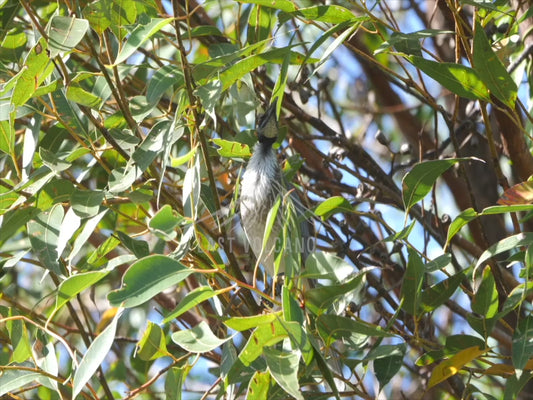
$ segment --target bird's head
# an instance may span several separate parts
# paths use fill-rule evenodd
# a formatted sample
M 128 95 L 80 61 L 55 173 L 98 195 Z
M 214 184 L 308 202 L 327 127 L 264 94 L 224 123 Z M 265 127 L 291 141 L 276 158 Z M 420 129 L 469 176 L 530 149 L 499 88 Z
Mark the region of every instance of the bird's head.
M 278 123 L 276 116 L 276 101 L 269 106 L 265 113 L 259 116 L 257 121 L 256 128 L 258 137 L 260 142 L 270 142 L 272 143 L 276 141 L 279 132 Z

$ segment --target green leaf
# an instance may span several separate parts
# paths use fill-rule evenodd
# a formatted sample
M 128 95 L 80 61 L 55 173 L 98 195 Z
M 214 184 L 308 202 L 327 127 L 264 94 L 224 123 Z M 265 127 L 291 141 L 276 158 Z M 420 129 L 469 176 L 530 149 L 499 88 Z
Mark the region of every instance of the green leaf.
M 490 215 L 496 215 L 514 212 L 533 211 L 533 205 L 529 204 L 521 204 L 519 205 L 503 205 L 487 207 L 482 212 L 478 213 L 473 209 L 469 208 L 460 213 L 448 227 L 447 242 L 448 244 L 454 236 L 459 232 L 461 228 L 479 216 Z
M 82 391 L 84 386 L 93 376 L 98 368 L 100 367 L 112 346 L 114 341 L 118 321 L 124 309 L 119 309 L 115 316 L 109 325 L 103 330 L 101 334 L 96 337 L 87 350 L 75 371 L 73 379 L 72 398 L 74 399 Z
M 276 9 L 287 12 L 291 12 L 296 9 L 295 5 L 289 0 L 236 0 L 241 3 L 253 4 Z
M 341 196 L 335 196 L 325 200 L 316 207 L 314 211 L 315 215 L 321 217 L 326 220 L 333 215 L 337 213 L 347 212 L 351 212 L 354 210 L 353 207 L 348 200 Z
M 111 28 L 120 39 L 121 40 L 123 36 L 120 32 L 120 28 L 125 26 L 134 24 L 137 14 L 138 4 L 131 0 L 101 0 L 99 1 L 91 2 L 88 6 L 84 8 L 83 13 L 84 17 L 88 19 L 92 28 L 101 35 L 107 28 Z
M 298 380 L 298 367 L 300 356 L 298 352 L 284 352 L 274 349 L 270 349 L 264 353 L 264 354 L 267 365 L 270 372 L 275 381 L 289 394 L 294 398 L 298 400 L 303 400 L 304 398 L 299 388 L 300 386 Z
M 173 367 L 167 372 L 165 380 L 165 400 L 181 400 L 182 398 L 183 387 L 184 387 L 186 378 L 192 366 L 188 364 L 182 367 Z
M 229 336 L 225 339 L 221 339 L 214 335 L 209 326 L 204 320 L 191 329 L 177 331 L 172 334 L 172 341 L 187 351 L 194 353 L 201 353 L 208 352 L 217 348 L 232 338 L 234 336 Z
M 0 151 L 1 151 L 11 156 L 14 152 L 15 142 L 15 131 L 12 117 L 8 120 L 0 121 Z
M 12 104 L 16 106 L 24 105 L 32 96 L 35 91 L 52 71 L 49 67 L 50 60 L 46 51 L 46 42 L 42 38 L 31 50 L 28 54 L 25 60 L 22 72 L 16 81 L 11 100 Z
M 200 99 L 201 103 L 204 108 L 207 115 L 213 120 L 215 127 L 217 123 L 216 107 L 221 103 L 222 84 L 220 80 L 211 80 L 196 88 L 194 94 Z
M 519 320 L 513 336 L 512 347 L 512 360 L 514 367 L 518 370 L 523 370 L 527 363 L 533 356 L 533 316 L 528 316 L 520 320 Z
M 61 283 L 57 291 L 55 307 L 51 314 L 54 315 L 57 311 L 78 294 L 92 286 L 109 274 L 109 271 L 91 271 L 93 272 L 79 273 L 68 278 Z
M 293 17 L 300 17 L 309 20 L 320 22 L 335 24 L 340 24 L 358 19 L 351 11 L 344 7 L 337 5 L 319 5 L 300 9 L 290 12 L 284 12 L 280 13 L 279 20 L 280 24 L 283 24 Z
M 406 345 L 402 343 L 395 345 L 381 345 L 371 350 L 364 360 L 366 361 L 373 360 L 374 368 L 375 373 L 381 388 L 382 388 L 396 375 L 403 364 L 403 359 L 406 352 Z
M 184 78 L 183 71 L 175 65 L 166 65 L 157 70 L 151 78 L 148 84 L 146 96 L 148 103 L 153 104 L 157 104 L 163 95 L 170 90 L 172 91 L 174 87 L 178 88 L 184 85 Z
M 151 37 L 175 19 L 172 18 L 153 18 L 147 25 L 138 25 L 130 35 L 115 60 L 114 65 L 119 65 L 125 61 L 141 46 Z
M 271 30 L 275 20 L 274 15 L 276 11 L 273 9 L 268 7 L 254 6 L 249 14 L 247 32 L 247 43 L 256 43 L 261 42 L 267 39 L 271 36 Z
M 452 222 L 449 227 L 448 230 L 446 243 L 448 245 L 453 237 L 467 224 L 479 216 L 479 214 L 472 208 L 468 208 L 460 213 Z
M 268 324 L 276 320 L 281 313 L 279 312 L 277 313 L 271 313 L 259 315 L 250 316 L 246 317 L 235 317 L 225 320 L 224 323 L 226 325 L 231 329 L 238 331 L 244 331 L 255 328 L 263 324 Z
M 489 91 L 480 77 L 477 71 L 471 68 L 460 64 L 443 62 L 430 61 L 418 56 L 409 56 L 408 58 L 411 63 L 440 84 L 447 89 L 461 97 L 473 100 L 481 100 L 490 102 L 490 98 Z
M 86 118 L 77 105 L 73 102 L 68 100 L 66 96 L 66 88 L 61 88 L 61 89 L 54 91 L 51 95 L 56 106 L 61 115 L 62 123 L 67 125 L 75 132 L 81 136 L 88 137 L 88 123 Z
M 67 87 L 66 95 L 67 99 L 76 103 L 92 108 L 99 108 L 103 100 L 99 97 L 85 90 L 81 87 L 74 84 Z
M 405 209 L 408 210 L 415 204 L 421 200 L 430 192 L 438 177 L 439 177 L 451 167 L 463 159 L 444 159 L 442 160 L 432 160 L 418 163 L 405 175 L 402 181 L 402 193 Z
M 322 314 L 316 318 L 316 325 L 322 338 L 327 346 L 331 344 L 336 340 L 342 340 L 353 350 L 359 350 L 364 345 L 373 337 L 393 337 L 394 335 L 385 331 L 379 326 L 370 324 L 362 321 L 358 321 L 348 318 L 331 314 Z
M 357 30 L 360 25 L 360 21 L 359 23 L 355 23 L 343 32 L 338 35 L 335 39 L 326 49 L 322 55 L 313 73 L 314 74 L 318 72 L 320 68 L 329 58 L 334 51 L 341 45 Z M 308 62 L 307 58 L 304 62 Z
M 489 318 L 493 318 L 498 310 L 498 293 L 496 289 L 495 281 L 490 268 L 486 267 L 483 271 L 483 276 L 482 281 L 474 295 L 471 305 L 472 311 L 484 317 Z
M 130 266 L 123 277 L 122 289 L 115 290 L 108 294 L 108 299 L 112 305 L 118 306 L 123 303 L 123 307 L 134 307 L 144 303 L 159 293 L 180 282 L 194 272 L 172 258 L 160 255 L 152 255 L 141 259 Z
M 0 245 L 17 233 L 18 230 L 24 226 L 25 226 L 28 221 L 34 218 L 39 214 L 40 210 L 35 207 L 27 207 L 23 208 L 19 208 L 8 213 L 4 214 L 2 223 L 0 226 Z
M 485 343 L 480 337 L 470 335 L 462 334 L 457 334 L 446 337 L 446 342 L 445 346 L 446 354 L 454 354 L 461 350 L 472 347 L 477 346 L 484 349 Z
M 223 139 L 211 139 L 212 142 L 221 148 L 217 148 L 217 151 L 220 156 L 228 158 L 245 159 L 250 158 L 251 154 L 249 147 L 246 144 L 234 141 L 230 141 Z
M 178 317 L 187 311 L 196 306 L 207 300 L 220 294 L 226 291 L 225 289 L 214 291 L 208 286 L 200 286 L 190 292 L 181 300 L 176 308 L 165 317 L 162 323 L 167 323 Z
M 58 275 L 62 275 L 62 270 L 59 263 L 59 258 L 61 256 L 57 253 L 57 249 L 60 226 L 64 216 L 63 206 L 60 204 L 56 204 L 48 211 L 43 212 L 36 216 L 34 220 L 29 221 L 27 226 L 29 239 L 32 246 L 32 251 L 40 260 L 44 268 L 48 269 Z
M 123 232 L 117 231 L 116 233 L 123 245 L 131 251 L 137 258 L 141 258 L 145 257 L 149 255 L 149 247 L 147 242 L 143 240 L 136 240 L 130 237 Z
M 82 40 L 89 27 L 89 21 L 80 18 L 63 16 L 56 15 L 51 18 L 47 31 L 48 35 L 48 44 L 51 58 L 55 58 L 58 54 L 70 51 Z
M 137 350 L 136 355 L 141 359 L 145 361 L 153 360 L 169 355 L 166 346 L 166 340 L 165 335 L 160 326 L 148 320 L 148 325 L 137 345 Z
M 272 346 L 281 341 L 289 337 L 290 336 L 279 318 L 276 318 L 275 320 L 269 323 L 262 324 L 257 327 L 250 336 L 239 356 L 240 361 L 246 366 L 250 365 L 260 356 L 265 353 L 265 347 Z
M 501 311 L 497 314 L 496 318 L 502 318 L 517 307 L 529 296 L 533 293 L 533 282 L 527 282 L 527 284 L 521 284 L 515 287 L 508 296 L 504 303 L 503 303 Z
M 518 89 L 514 81 L 503 64 L 493 50 L 485 33 L 483 26 L 476 20 L 475 32 L 473 42 L 473 65 L 475 70 L 493 95 L 509 107 L 514 108 L 516 102 Z
M 43 147 L 39 147 L 39 154 L 44 165 L 45 165 L 53 171 L 57 173 L 64 171 L 71 167 L 72 164 L 57 156 L 57 154 L 52 152 L 48 150 Z
M 166 204 L 152 217 L 148 223 L 149 228 L 160 237 L 164 240 L 167 241 L 173 240 L 177 236 L 176 227 L 180 222 L 182 220 L 176 216 L 171 206 Z
M 485 251 L 483 252 L 475 266 L 474 271 L 475 271 L 481 266 L 489 259 L 500 253 L 508 251 L 523 246 L 530 246 L 533 242 L 533 232 L 527 232 L 525 233 L 520 233 L 516 235 L 510 236 L 499 241 L 491 246 Z
M 407 240 L 413 229 L 416 224 L 416 219 L 409 224 L 409 225 L 405 226 L 402 230 L 392 234 L 384 239 L 382 240 L 384 241 L 388 241 L 392 242 L 402 240 Z
M 300 276 L 311 279 L 327 279 L 332 281 L 335 283 L 340 283 L 346 280 L 347 277 L 354 272 L 354 266 L 330 252 L 316 251 L 309 255 L 305 262 L 305 270 Z
M 319 313 L 331 306 L 333 304 L 340 298 L 349 293 L 357 289 L 361 289 L 364 281 L 365 275 L 376 267 L 365 267 L 359 271 L 349 280 L 346 283 L 329 285 L 306 290 L 305 293 L 305 297 L 307 304 L 314 313 Z
M 438 283 L 423 290 L 421 296 L 421 304 L 425 312 L 433 311 L 450 299 L 464 279 L 464 274 L 460 272 Z
M 72 192 L 70 200 L 74 211 L 80 218 L 91 218 L 99 213 L 101 204 L 104 201 L 105 195 L 103 191 L 99 191 L 85 190 L 76 189 Z
M 246 400 L 264 400 L 268 399 L 268 393 L 270 385 L 271 379 L 270 380 L 271 375 L 268 372 L 256 371 L 255 372 L 251 380 L 250 380 L 246 396 Z
M 16 363 L 11 365 L 13 368 L 4 370 L 0 376 L 0 396 L 3 396 L 11 392 L 17 392 L 17 389 L 21 389 L 30 383 L 37 381 L 43 375 L 39 372 L 35 372 L 23 369 L 16 369 L 15 367 L 19 366 L 26 368 L 36 368 L 32 363 L 28 363 L 20 364 Z
M 108 210 L 104 208 L 100 213 L 86 221 L 81 231 L 76 238 L 73 245 L 70 253 L 67 258 L 67 260 L 72 261 L 86 244 L 86 242 L 93 233 L 100 221 L 104 217 Z
M 408 251 L 408 264 L 403 279 L 401 291 L 401 295 L 403 302 L 402 308 L 408 313 L 413 316 L 418 315 L 420 310 L 421 292 L 424 275 L 424 265 L 417 252 L 409 246 Z
M 246 74 L 267 63 L 275 63 L 282 64 L 289 51 L 290 55 L 290 63 L 300 65 L 305 61 L 310 63 L 317 61 L 312 59 L 307 60 L 302 54 L 292 51 L 287 47 L 283 48 L 278 48 L 259 54 L 247 57 L 235 63 L 225 70 L 220 75 L 220 79 L 223 84 L 222 88 L 223 92 L 236 82 L 242 79 Z
M 441 34 L 453 34 L 453 31 L 430 29 L 425 29 L 415 32 L 405 33 L 396 31 L 392 33 L 389 39 L 381 45 L 378 49 L 374 51 L 374 54 L 379 54 L 391 46 L 394 46 L 397 51 L 409 55 L 413 55 L 422 56 L 420 40 L 435 36 Z

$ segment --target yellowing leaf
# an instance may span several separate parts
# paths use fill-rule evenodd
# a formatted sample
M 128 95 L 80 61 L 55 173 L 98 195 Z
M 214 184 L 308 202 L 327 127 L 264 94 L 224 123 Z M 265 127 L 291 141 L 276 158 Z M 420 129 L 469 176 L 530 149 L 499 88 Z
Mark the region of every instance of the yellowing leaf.
M 113 307 L 111 308 L 106 310 L 103 314 L 101 319 L 96 328 L 95 332 L 97 335 L 101 333 L 109 324 L 113 319 L 117 313 L 118 309 L 117 307 Z
M 481 355 L 488 351 L 488 349 L 480 349 L 479 346 L 474 346 L 465 349 L 459 352 L 449 359 L 441 363 L 433 370 L 428 386 L 430 388 L 444 381 L 454 375 L 465 366 L 464 365 L 479 357 Z
M 505 190 L 503 194 L 497 202 L 498 204 L 505 205 L 525 204 L 529 204 L 533 203 L 533 182 L 526 181 L 515 185 Z

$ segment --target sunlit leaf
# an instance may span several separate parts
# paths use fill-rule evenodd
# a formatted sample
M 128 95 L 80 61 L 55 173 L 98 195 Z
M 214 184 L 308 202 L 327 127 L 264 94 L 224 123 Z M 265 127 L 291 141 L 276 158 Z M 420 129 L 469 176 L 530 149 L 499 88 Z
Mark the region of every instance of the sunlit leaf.
M 449 359 L 441 363 L 433 369 L 428 385 L 429 389 L 430 388 L 444 381 L 450 377 L 456 374 L 468 363 L 476 359 L 488 350 L 475 346 L 461 351 Z
M 160 326 L 148 320 L 148 325 L 137 345 L 137 350 L 136 355 L 145 361 L 153 360 L 168 355 L 168 352 L 166 346 L 166 340 L 165 335 Z
M 218 338 L 211 330 L 206 322 L 202 321 L 196 326 L 190 329 L 177 331 L 172 334 L 172 341 L 189 352 L 200 353 L 208 352 L 217 348 L 232 338 L 232 336 L 222 339 Z
M 47 31 L 48 35 L 48 42 L 51 59 L 61 53 L 67 52 L 73 49 L 83 38 L 89 27 L 89 23 L 87 20 L 74 17 L 61 16 L 57 15 L 51 18 Z
M 425 59 L 419 56 L 409 56 L 408 58 L 414 66 L 418 68 L 430 77 L 452 92 L 460 96 L 468 99 L 490 101 L 490 95 L 487 87 L 480 77 L 477 71 L 469 67 L 460 64 L 434 61 Z

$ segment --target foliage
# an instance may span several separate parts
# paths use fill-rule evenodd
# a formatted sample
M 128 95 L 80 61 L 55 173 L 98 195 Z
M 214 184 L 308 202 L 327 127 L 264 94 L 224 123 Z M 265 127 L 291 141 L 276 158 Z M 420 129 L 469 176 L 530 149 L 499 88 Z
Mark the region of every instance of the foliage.
M 529 391 L 533 365 L 531 294 L 532 284 L 531 184 L 532 92 L 533 16 L 526 1 L 433 0 L 429 1 L 185 0 L 108 0 L 60 2 L 3 0 L 0 11 L 0 219 L 0 341 L 0 395 L 15 398 L 268 398 L 401 398 L 518 398 Z M 278 259 L 293 262 L 280 287 L 268 291 L 238 223 L 239 178 L 255 142 L 253 131 L 257 111 L 276 100 L 283 134 L 278 147 L 286 179 L 293 181 L 314 227 L 316 247 L 302 269 L 293 248 L 295 209 L 286 221 Z

